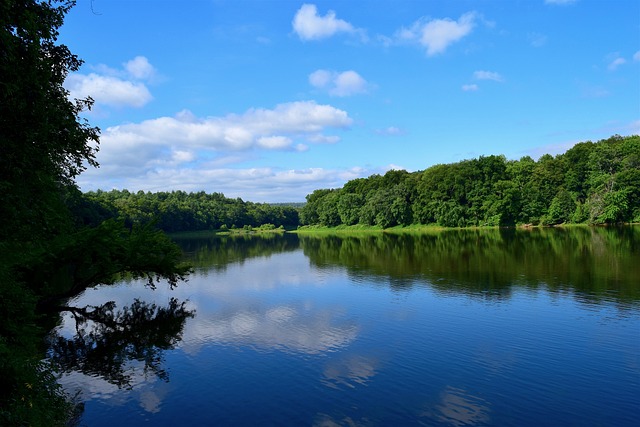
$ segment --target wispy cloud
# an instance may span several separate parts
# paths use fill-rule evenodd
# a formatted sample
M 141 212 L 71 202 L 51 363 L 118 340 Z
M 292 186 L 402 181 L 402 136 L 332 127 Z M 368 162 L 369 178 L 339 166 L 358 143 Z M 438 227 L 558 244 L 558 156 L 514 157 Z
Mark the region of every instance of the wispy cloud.
M 614 71 L 620 66 L 626 63 L 627 62 L 624 58 L 620 57 L 617 57 L 610 62 L 607 68 L 608 68 L 609 71 Z
M 332 96 L 343 97 L 359 94 L 367 93 L 370 86 L 365 79 L 360 76 L 357 72 L 350 70 L 342 72 L 338 72 L 320 69 L 314 72 L 309 75 L 309 81 L 311 85 L 317 88 L 325 90 Z
M 453 20 L 449 18 L 439 19 L 429 19 L 423 18 L 417 21 L 408 28 L 401 28 L 395 35 L 395 39 L 399 42 L 412 42 L 417 43 L 426 48 L 426 52 L 428 56 L 432 56 L 443 53 L 452 44 L 460 40 L 472 32 L 478 16 L 476 12 L 469 12 L 464 14 L 457 20 Z
M 331 37 L 339 33 L 358 34 L 364 38 L 364 30 L 355 28 L 352 24 L 336 17 L 336 13 L 331 9 L 323 16 L 319 15 L 316 5 L 312 4 L 303 4 L 296 13 L 292 22 L 294 32 L 298 35 L 301 40 L 318 40 Z
M 498 82 L 503 82 L 503 78 L 499 73 L 495 72 L 479 70 L 480 71 L 475 71 L 473 75 L 473 78 L 477 80 L 490 80 Z
M 377 135 L 386 136 L 398 136 L 405 135 L 406 131 L 403 129 L 394 126 L 390 126 L 390 127 L 379 129 L 374 130 L 374 131 Z
M 482 70 L 478 70 L 473 73 L 473 79 L 476 80 L 482 80 L 482 81 L 486 80 L 498 82 L 503 82 L 504 80 L 503 76 L 496 72 Z M 476 84 L 465 84 L 460 88 L 464 91 L 470 92 L 479 90 L 479 86 Z
M 221 168 L 211 163 L 203 163 L 190 168 L 171 166 L 149 169 L 132 169 L 125 175 L 114 175 L 109 167 L 105 170 L 98 169 L 86 171 L 78 180 L 83 192 L 100 189 L 126 188 L 132 191 L 170 191 L 174 190 L 193 191 L 222 192 L 228 197 L 239 197 L 256 202 L 279 202 L 304 201 L 305 196 L 320 188 L 336 188 L 353 179 L 370 176 L 375 173 L 385 173 L 384 169 L 366 169 L 358 167 L 343 169 L 310 168 L 304 169 L 281 169 L 269 167 L 257 168 Z

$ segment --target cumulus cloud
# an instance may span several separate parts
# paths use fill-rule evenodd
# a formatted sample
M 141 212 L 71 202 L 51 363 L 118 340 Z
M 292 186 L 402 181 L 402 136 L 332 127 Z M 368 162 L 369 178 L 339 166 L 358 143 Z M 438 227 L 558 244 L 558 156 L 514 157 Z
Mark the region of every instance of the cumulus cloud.
M 288 148 L 292 145 L 292 141 L 290 138 L 283 136 L 268 136 L 264 137 L 257 138 L 257 145 L 263 148 L 268 149 L 284 149 Z
M 343 97 L 366 93 L 370 84 L 356 72 L 352 70 L 341 72 L 330 71 L 321 69 L 314 72 L 309 75 L 309 81 L 312 86 L 320 89 L 327 90 L 331 96 Z
M 400 29 L 396 34 L 395 39 L 401 42 L 416 42 L 425 47 L 428 56 L 433 56 L 442 53 L 451 45 L 471 33 L 475 25 L 477 15 L 474 11 L 463 14 L 457 21 L 448 18 L 440 19 L 421 19 L 414 23 L 411 27 Z
M 67 77 L 65 84 L 70 93 L 70 98 L 82 99 L 90 96 L 96 103 L 101 104 L 120 107 L 122 106 L 141 107 L 147 104 L 153 98 L 146 86 L 142 83 L 122 80 L 116 77 L 107 76 L 91 73 L 87 75 L 79 74 L 73 74 Z
M 330 37 L 339 33 L 360 33 L 363 31 L 357 29 L 351 24 L 341 19 L 336 18 L 335 11 L 329 10 L 325 16 L 319 16 L 317 8 L 314 4 L 303 4 L 299 10 L 295 14 L 292 24 L 294 30 L 301 40 L 317 40 Z
M 481 71 L 475 71 L 473 75 L 474 79 L 481 80 L 490 80 L 498 82 L 502 82 L 503 81 L 503 77 L 498 73 L 497 72 L 485 71 L 479 70 Z
M 150 102 L 153 98 L 145 83 L 155 76 L 156 70 L 144 56 L 138 56 L 124 63 L 122 70 L 117 70 L 102 64 L 94 67 L 94 72 L 88 74 L 76 73 L 69 75 L 65 82 L 65 86 L 70 93 L 70 97 L 79 99 L 90 97 L 98 104 L 119 107 L 141 107 Z
M 314 72 L 309 75 L 309 80 L 310 84 L 316 87 L 320 88 L 325 87 L 330 84 L 333 79 L 333 73 L 329 71 L 320 69 Z
M 241 115 L 232 114 L 222 117 L 195 118 L 190 112 L 183 111 L 174 117 L 162 117 L 132 124 L 127 124 L 108 128 L 102 137 L 103 152 L 113 150 L 117 160 L 120 156 L 119 147 L 157 147 L 162 150 L 172 146 L 186 147 L 218 151 L 240 151 L 258 147 L 269 149 L 285 149 L 290 147 L 294 138 L 302 138 L 311 142 L 327 128 L 347 128 L 352 124 L 352 120 L 346 112 L 329 105 L 321 105 L 311 101 L 302 101 L 276 105 L 275 109 L 251 109 Z
M 152 77 L 155 73 L 155 68 L 151 65 L 146 57 L 142 56 L 138 56 L 133 59 L 124 63 L 124 68 L 131 77 L 138 79 L 148 79 Z
M 203 189 L 219 192 L 221 187 L 233 188 L 240 197 L 246 197 L 251 187 L 265 183 L 275 185 L 275 181 L 288 177 L 297 182 L 308 177 L 311 172 L 293 171 L 289 173 L 267 169 L 246 169 L 241 174 L 238 170 L 230 171 L 227 165 L 245 161 L 259 151 L 306 151 L 309 144 L 337 143 L 341 138 L 330 131 L 350 128 L 353 121 L 346 112 L 329 105 L 322 105 L 309 100 L 276 105 L 273 109 L 251 109 L 242 114 L 231 114 L 226 116 L 200 118 L 185 110 L 172 117 L 161 117 L 141 122 L 108 127 L 101 136 L 101 149 L 96 159 L 103 166 L 96 170 L 87 170 L 78 181 L 84 189 L 134 188 L 155 191 L 169 188 L 199 191 Z M 284 188 L 278 185 L 265 191 L 270 194 L 277 194 L 276 188 Z M 300 190 L 292 187 L 286 191 L 294 192 Z

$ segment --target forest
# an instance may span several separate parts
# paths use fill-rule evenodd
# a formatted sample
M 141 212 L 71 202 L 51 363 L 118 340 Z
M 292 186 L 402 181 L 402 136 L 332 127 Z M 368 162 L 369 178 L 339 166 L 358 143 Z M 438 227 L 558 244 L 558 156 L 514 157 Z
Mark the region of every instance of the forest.
M 349 181 L 341 189 L 318 189 L 306 197 L 307 202 L 300 212 L 300 224 L 331 226 L 362 224 L 385 228 L 415 224 L 435 224 L 446 227 L 506 226 L 529 225 L 554 225 L 566 223 L 606 224 L 640 222 L 640 136 L 636 135 L 624 137 L 616 135 L 597 142 L 580 142 L 564 153 L 556 156 L 545 154 L 536 161 L 527 156 L 517 160 L 508 160 L 503 156 L 492 155 L 450 164 L 441 164 L 413 173 L 401 170 L 391 170 L 384 174 Z
M 296 228 L 299 224 L 299 208 L 293 204 L 273 204 L 246 202 L 239 198 L 234 199 L 226 197 L 220 193 L 208 194 L 204 192 L 188 193 L 183 191 L 161 192 L 154 193 L 139 191 L 135 193 L 124 190 L 99 191 L 83 193 L 82 201 L 76 206 L 76 214 L 88 225 L 98 224 L 109 219 L 117 219 L 128 225 L 153 223 L 157 227 L 167 233 L 256 227 L 269 224 L 277 228 Z
M 255 203 L 225 197 L 222 193 L 188 193 L 181 191 L 151 193 L 122 190 L 100 191 L 84 193 L 76 213 L 87 225 L 99 223 L 110 218 L 117 218 L 129 225 L 153 223 L 164 232 L 212 230 L 254 227 L 267 224 L 292 229 L 301 226 L 324 226 L 331 227 L 359 224 L 384 228 L 417 224 L 451 227 L 506 226 L 549 226 L 568 223 L 605 224 L 640 222 L 640 136 L 615 136 L 596 142 L 580 142 L 564 153 L 556 156 L 544 155 L 536 161 L 527 156 L 517 160 L 507 160 L 505 156 L 490 155 L 450 164 L 441 164 L 413 173 L 402 170 L 391 170 L 384 174 L 351 180 L 338 189 L 319 189 L 306 196 L 306 203 L 298 205 Z

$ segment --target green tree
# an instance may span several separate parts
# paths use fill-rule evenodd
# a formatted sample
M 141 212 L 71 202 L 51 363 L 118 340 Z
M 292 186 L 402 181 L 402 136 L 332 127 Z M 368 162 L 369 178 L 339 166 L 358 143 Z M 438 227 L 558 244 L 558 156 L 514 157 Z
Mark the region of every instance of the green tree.
M 68 99 L 69 93 L 62 86 L 68 73 L 78 70 L 82 62 L 65 46 L 55 43 L 65 14 L 72 6 L 74 2 L 65 2 L 57 6 L 52 2 L 2 0 L 0 4 L 0 105 L 0 143 L 2 147 L 0 159 L 0 191 L 3 195 L 3 202 L 0 206 L 0 217 L 4 218 L 0 230 L 0 239 L 31 239 L 62 232 L 69 225 L 64 203 L 65 187 L 73 183 L 73 179 L 88 165 L 97 166 L 95 159 L 99 130 L 78 117 L 79 112 L 92 105 L 90 98 L 73 102 Z
M 332 191 L 329 189 L 317 189 L 319 190 L 314 190 L 314 192 L 306 196 L 306 203 L 303 207 L 300 212 L 300 220 L 303 225 L 308 225 L 319 224 L 319 214 L 318 210 L 323 198 Z
M 570 222 L 576 209 L 576 203 L 569 192 L 563 188 L 561 188 L 553 199 L 548 210 L 548 214 L 542 218 L 545 225 L 554 225 L 562 223 Z
M 364 202 L 364 198 L 361 194 L 353 193 L 345 193 L 344 188 L 340 195 L 337 206 L 341 222 L 346 225 L 353 225 L 358 222 L 360 214 L 360 210 Z
M 188 267 L 179 265 L 180 251 L 168 238 L 147 227 L 128 229 L 122 221 L 111 221 L 96 227 L 86 227 L 102 220 L 99 215 L 91 214 L 93 203 L 81 196 L 73 180 L 88 166 L 97 166 L 95 155 L 98 148 L 99 130 L 80 118 L 81 111 L 92 106 L 91 98 L 72 101 L 63 85 L 68 74 L 78 70 L 82 62 L 65 46 L 57 43 L 58 30 L 74 1 L 0 0 L 0 191 L 4 198 L 0 206 L 0 358 L 0 425 L 64 425 L 70 411 L 48 368 L 43 364 L 42 341 L 47 325 L 55 324 L 55 316 L 48 315 L 60 300 L 100 283 L 111 283 L 115 274 L 127 271 L 150 279 L 152 286 L 159 277 L 167 278 L 173 284 L 188 272 Z M 137 205 L 135 215 L 143 215 L 150 207 Z

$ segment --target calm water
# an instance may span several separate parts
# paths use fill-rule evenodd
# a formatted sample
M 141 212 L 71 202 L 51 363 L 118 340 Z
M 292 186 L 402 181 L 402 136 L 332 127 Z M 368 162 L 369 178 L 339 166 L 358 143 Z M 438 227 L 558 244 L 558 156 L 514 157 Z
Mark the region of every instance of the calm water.
M 161 285 L 154 292 L 133 281 L 89 291 L 72 303 L 79 306 L 116 302 L 111 313 L 147 320 L 143 330 L 93 327 L 91 322 L 77 326 L 68 315 L 54 337 L 51 355 L 66 371 L 59 381 L 70 391 L 79 390 L 85 403 L 82 426 L 188 425 L 309 426 L 463 426 L 467 425 L 506 426 L 640 426 L 640 227 L 620 229 L 523 230 L 454 231 L 418 236 L 309 237 L 290 235 L 261 238 L 217 238 L 178 241 L 197 270 L 187 283 L 172 291 Z M 144 311 L 139 306 L 120 312 L 137 299 L 157 305 Z

